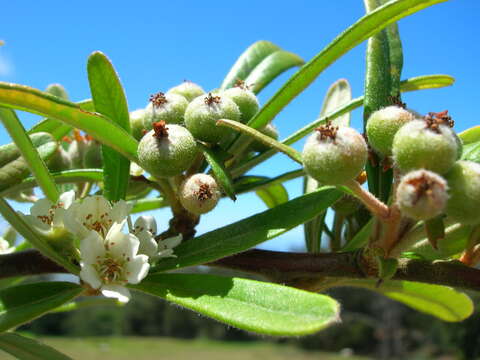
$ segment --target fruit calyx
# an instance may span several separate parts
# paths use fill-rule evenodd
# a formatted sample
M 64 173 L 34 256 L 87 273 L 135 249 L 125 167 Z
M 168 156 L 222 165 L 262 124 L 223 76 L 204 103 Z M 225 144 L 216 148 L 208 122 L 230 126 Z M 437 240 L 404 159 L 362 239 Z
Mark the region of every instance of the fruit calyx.
M 200 183 L 198 191 L 196 193 L 197 199 L 200 201 L 204 201 L 209 199 L 212 198 L 213 194 L 211 190 L 209 185 L 205 183 L 201 184 Z
M 168 137 L 168 130 L 166 126 L 166 122 L 162 120 L 161 121 L 155 122 L 153 124 L 153 128 L 154 132 L 153 136 L 159 139 L 166 138 Z
M 326 140 L 330 138 L 331 139 L 335 141 L 338 129 L 338 126 L 334 126 L 329 120 L 325 125 L 321 125 L 314 130 L 317 131 L 320 135 L 320 140 Z
M 414 187 L 415 191 L 415 197 L 412 202 L 412 205 L 415 205 L 423 196 L 430 197 L 434 194 L 433 193 L 434 187 L 438 186 L 445 189 L 445 185 L 442 183 L 437 181 L 432 177 L 427 175 L 424 171 L 421 175 L 407 180 L 406 183 Z
M 448 115 L 448 110 L 445 110 L 441 112 L 430 112 L 423 118 L 426 123 L 428 128 L 437 133 L 440 133 L 439 126 L 443 125 L 447 126 L 451 128 L 454 126 L 454 121 L 451 116 Z
M 205 104 L 210 105 L 217 104 L 221 103 L 221 99 L 220 96 L 214 96 L 210 93 L 204 98 Z
M 168 102 L 163 92 L 159 92 L 150 96 L 149 100 L 155 107 L 159 107 L 162 105 L 167 103 Z

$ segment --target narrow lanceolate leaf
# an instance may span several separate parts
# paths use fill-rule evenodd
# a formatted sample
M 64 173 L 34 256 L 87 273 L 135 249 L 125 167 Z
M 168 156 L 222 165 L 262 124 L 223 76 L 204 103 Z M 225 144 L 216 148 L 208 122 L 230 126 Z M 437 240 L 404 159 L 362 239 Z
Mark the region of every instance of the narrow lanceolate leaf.
M 39 185 L 47 198 L 54 202 L 58 199 L 59 193 L 46 165 L 43 161 L 40 155 L 35 148 L 32 142 L 18 118 L 13 110 L 0 107 L 0 118 L 11 137 L 17 146 L 24 160 L 35 177 Z
M 441 74 L 436 74 L 432 75 L 427 75 L 415 77 L 404 80 L 400 82 L 401 90 L 403 92 L 415 91 L 427 89 L 440 88 L 453 85 L 455 80 L 452 76 Z
M 60 120 L 86 132 L 100 142 L 111 147 L 132 161 L 138 161 L 136 151 L 137 151 L 138 143 L 130 134 L 118 125 L 106 117 L 99 114 L 84 110 L 79 105 L 26 86 L 0 82 L 0 106 L 12 108 L 33 113 L 55 119 Z
M 260 243 L 280 235 L 310 219 L 327 208 L 342 195 L 339 191 L 331 187 L 325 187 L 309 194 L 294 199 L 270 209 L 200 236 L 191 241 L 185 242 L 175 248 L 175 254 L 178 258 L 167 259 L 159 263 L 154 271 L 160 271 L 200 264 L 216 260 L 223 257 L 244 251 Z
M 289 198 L 288 193 L 284 186 L 281 184 L 274 184 L 257 190 L 256 191 L 257 196 L 268 206 L 266 207 L 272 208 L 288 201 Z
M 3 166 L 16 159 L 21 156 L 20 150 L 15 143 L 8 143 L 10 144 L 0 145 L 0 166 Z M 45 144 L 49 142 L 53 142 L 53 139 L 51 135 L 47 133 L 37 133 L 29 136 L 32 143 L 34 147 L 38 148 L 40 146 Z
M 221 187 L 230 199 L 236 201 L 235 191 L 230 173 L 228 171 L 224 166 L 222 161 L 220 157 L 211 149 L 201 144 L 199 144 L 202 150 L 206 160 L 210 166 L 215 177 Z
M 463 146 L 461 159 L 463 160 L 467 160 L 476 162 L 480 163 L 480 141 L 469 143 Z
M 84 289 L 78 285 L 67 282 L 41 282 L 15 286 L 0 291 L 0 332 L 3 332 L 30 321 L 54 309 L 61 305 L 70 301 L 79 295 Z
M 302 167 L 301 169 L 299 169 L 287 172 L 273 178 L 269 178 L 264 176 L 245 176 L 235 179 L 234 186 L 237 194 L 241 193 L 245 193 L 251 191 L 255 191 L 267 187 L 278 184 L 282 184 L 287 181 L 301 177 L 304 175 L 304 171 Z
M 289 146 L 285 145 L 266 135 L 250 127 L 239 122 L 225 119 L 221 119 L 217 121 L 217 126 L 226 126 L 232 128 L 245 134 L 281 152 L 288 156 L 293 160 L 301 164 L 302 164 L 301 154 L 296 150 Z
M 409 306 L 418 311 L 426 313 L 439 318 L 445 321 L 454 322 L 462 321 L 471 315 L 473 311 L 473 304 L 471 299 L 464 293 L 449 287 L 444 286 L 404 281 L 386 281 L 378 287 L 375 280 L 352 280 L 348 285 L 363 287 L 373 290 Z
M 0 335 L 0 349 L 12 355 L 17 359 L 24 360 L 72 360 L 71 358 L 61 353 L 55 349 L 34 339 L 25 337 L 15 333 L 5 333 Z
M 129 201 L 128 204 L 133 206 L 131 212 L 129 213 L 137 213 L 147 211 L 149 211 L 161 208 L 168 206 L 168 202 L 163 198 L 148 198 L 146 199 L 142 199 L 133 201 Z
M 425 230 L 429 241 L 433 248 L 436 249 L 438 248 L 438 243 L 445 238 L 445 233 L 444 216 L 440 215 L 426 221 L 425 222 Z
M 429 6 L 446 1 L 447 0 L 400 0 L 396 1 L 392 1 L 367 14 L 338 36 L 318 54 L 289 79 L 249 122 L 248 125 L 256 128 L 260 128 L 268 123 L 291 101 L 316 79 L 319 74 L 348 51 L 384 28 L 388 25 Z
M 4 199 L 0 197 L 0 213 L 7 222 L 27 241 L 36 248 L 44 255 L 74 274 L 79 274 L 79 267 L 71 263 L 63 256 L 58 253 L 48 244 L 47 240 L 43 238 L 36 232 L 31 229 L 31 228 L 23 219 Z
M 276 45 L 268 41 L 257 41 L 246 49 L 234 64 L 225 78 L 220 88 L 224 90 L 233 86 L 237 80 L 245 80 L 255 67 L 271 54 L 281 49 Z
M 78 170 L 68 170 L 52 174 L 53 180 L 58 184 L 65 184 L 83 182 L 101 182 L 103 179 L 103 171 L 98 169 L 80 169 Z M 36 178 L 32 177 L 29 177 L 18 183 L 15 185 L 9 187 L 2 191 L 2 187 L 0 187 L 0 196 L 6 196 L 12 194 L 38 186 Z
M 375 221 L 375 218 L 371 218 L 362 228 L 340 251 L 345 252 L 353 251 L 357 249 L 361 248 L 367 244 L 371 235 Z
M 73 126 L 61 121 L 52 118 L 48 118 L 41 121 L 32 127 L 28 132 L 30 134 L 41 132 L 45 132 L 49 133 L 57 140 L 61 140 L 63 136 L 66 136 L 73 128 Z M 94 110 L 93 102 L 89 99 L 75 103 L 82 109 L 86 111 L 93 112 Z
M 339 304 L 333 299 L 329 297 L 275 284 L 245 279 L 195 274 L 157 274 L 149 276 L 140 284 L 131 287 L 149 294 L 157 296 L 215 319 L 237 328 L 262 334 L 278 336 L 296 336 L 314 333 L 334 323 L 339 321 Z
M 250 90 L 257 94 L 272 81 L 278 76 L 284 72 L 294 67 L 300 66 L 304 64 L 304 60 L 294 53 L 280 50 L 271 54 L 262 60 L 251 72 L 245 80 L 245 84 L 250 88 Z
M 107 57 L 102 52 L 95 52 L 89 56 L 87 68 L 88 72 L 88 77 L 93 100 L 96 111 L 112 120 L 130 134 L 130 127 L 128 107 L 124 91 L 117 74 L 113 66 Z M 115 150 L 103 144 L 102 149 L 104 177 L 104 196 L 111 201 L 117 201 L 125 198 L 127 190 L 129 178 L 130 161 Z

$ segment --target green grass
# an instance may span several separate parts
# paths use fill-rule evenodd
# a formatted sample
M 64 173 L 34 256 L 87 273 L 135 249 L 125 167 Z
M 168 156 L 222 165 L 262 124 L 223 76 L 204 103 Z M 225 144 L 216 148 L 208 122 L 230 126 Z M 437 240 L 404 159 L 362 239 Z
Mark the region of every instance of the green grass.
M 292 346 L 261 343 L 235 343 L 217 342 L 202 340 L 180 340 L 167 338 L 131 337 L 79 338 L 50 337 L 38 339 L 75 359 L 102 360 L 151 360 L 155 359 L 184 360 L 265 360 L 320 360 L 338 360 L 347 358 L 335 354 L 314 352 L 306 352 Z M 14 359 L 10 355 L 0 352 L 0 360 Z M 367 359 L 359 357 L 347 357 L 351 360 Z

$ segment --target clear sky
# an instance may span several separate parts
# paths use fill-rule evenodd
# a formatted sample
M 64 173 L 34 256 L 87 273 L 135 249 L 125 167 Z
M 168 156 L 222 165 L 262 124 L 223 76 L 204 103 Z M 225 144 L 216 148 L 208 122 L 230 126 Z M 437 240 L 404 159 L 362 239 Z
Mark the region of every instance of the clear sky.
M 86 0 L 81 2 L 53 1 L 9 1 L 2 4 L 2 22 L 0 36 L 7 44 L 0 48 L 0 80 L 23 84 L 44 90 L 50 83 L 62 83 L 74 101 L 90 97 L 86 72 L 86 60 L 91 51 L 100 50 L 110 57 L 122 80 L 131 110 L 145 106 L 150 94 L 167 89 L 187 79 L 198 83 L 207 90 L 218 87 L 231 66 L 244 49 L 257 40 L 268 40 L 309 60 L 343 30 L 364 15 L 362 0 L 309 0 L 217 1 L 96 1 Z M 453 87 L 405 94 L 403 99 L 409 107 L 423 113 L 448 109 L 456 122 L 455 129 L 459 131 L 479 123 L 475 107 L 480 99 L 477 85 L 479 78 L 478 60 L 480 53 L 479 37 L 480 0 L 450 0 L 404 19 L 399 22 L 405 57 L 403 78 L 427 74 L 442 73 L 454 76 L 457 80 Z M 273 121 L 283 137 L 315 119 L 318 114 L 324 95 L 330 84 L 339 78 L 348 78 L 355 98 L 363 93 L 365 43 L 348 53 L 327 70 Z M 264 210 L 265 206 L 253 195 L 240 196 L 235 205 L 225 199 L 214 212 L 205 216 L 199 228 L 202 232 Z M 273 161 L 254 170 L 252 174 L 273 176 L 299 167 L 286 157 L 277 154 Z M 298 229 L 266 245 L 276 249 L 302 245 L 302 232 Z M 259 95 L 263 104 L 295 71 L 291 70 L 277 79 Z M 301 193 L 301 181 L 292 181 L 287 186 L 293 198 Z M 38 118 L 28 114 L 20 113 L 28 129 Z M 353 112 L 353 126 L 360 127 L 361 111 Z M 0 143 L 10 142 L 2 127 L 0 131 Z M 160 223 L 166 224 L 168 213 L 159 212 Z M 299 150 L 304 145 L 301 140 L 296 146 Z

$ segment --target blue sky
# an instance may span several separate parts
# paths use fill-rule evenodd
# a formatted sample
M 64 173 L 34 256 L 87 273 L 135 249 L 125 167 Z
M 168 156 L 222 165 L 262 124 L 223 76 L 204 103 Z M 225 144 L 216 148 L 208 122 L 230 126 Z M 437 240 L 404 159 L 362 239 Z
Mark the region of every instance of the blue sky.
M 246 47 L 258 40 L 268 40 L 309 60 L 343 30 L 363 15 L 364 9 L 362 0 L 321 1 L 317 0 L 277 1 L 270 0 L 233 2 L 212 0 L 206 1 L 89 1 L 75 3 L 62 1 L 34 2 L 6 1 L 2 6 L 3 15 L 0 36 L 7 44 L 0 48 L 0 80 L 23 84 L 42 89 L 51 83 L 63 83 L 73 100 L 90 98 L 86 73 L 86 60 L 91 51 L 100 50 L 109 56 L 121 77 L 131 110 L 145 106 L 150 94 L 167 89 L 187 79 L 198 83 L 207 90 L 218 86 L 236 59 Z M 453 87 L 405 94 L 404 99 L 410 107 L 422 113 L 448 109 L 456 122 L 455 128 L 459 131 L 479 123 L 475 107 L 479 99 L 477 83 L 479 76 L 478 61 L 480 53 L 478 20 L 480 12 L 480 2 L 473 0 L 452 0 L 424 10 L 400 21 L 400 31 L 403 42 L 405 60 L 403 78 L 426 74 L 442 73 L 454 76 L 457 80 Z M 283 137 L 316 118 L 326 91 L 331 83 L 344 76 L 351 83 L 354 98 L 362 94 L 365 69 L 365 43 L 348 53 L 327 70 L 273 121 Z M 265 206 L 253 195 L 245 195 L 234 204 L 227 200 L 222 201 L 217 212 L 206 215 L 198 229 L 203 232 L 263 210 Z M 297 167 L 292 161 L 279 154 L 269 164 L 258 167 L 253 174 L 274 176 Z M 268 247 L 285 248 L 302 246 L 301 231 L 296 230 L 269 243 Z M 263 104 L 292 74 L 292 69 L 277 79 L 259 95 Z M 292 197 L 300 195 L 301 183 L 294 180 L 287 185 Z M 22 113 L 22 118 L 27 128 L 37 121 L 38 117 Z M 360 127 L 361 111 L 353 112 L 354 126 Z M 10 142 L 2 127 L 0 131 L 0 143 Z M 168 219 L 168 213 L 161 211 L 158 218 L 164 225 Z M 303 144 L 301 140 L 296 146 L 300 150 Z

